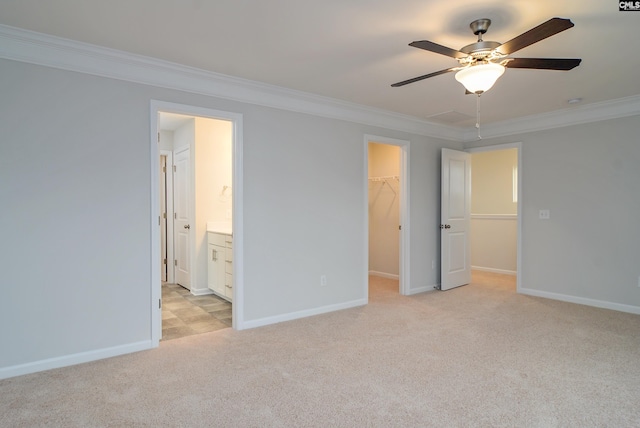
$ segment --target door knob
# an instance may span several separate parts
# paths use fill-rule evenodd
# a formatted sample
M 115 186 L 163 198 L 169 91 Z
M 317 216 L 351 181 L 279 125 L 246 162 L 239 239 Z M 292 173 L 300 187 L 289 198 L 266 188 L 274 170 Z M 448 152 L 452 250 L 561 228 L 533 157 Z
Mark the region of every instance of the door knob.
M 190 229 L 190 225 L 186 224 L 188 225 L 184 225 L 184 229 Z

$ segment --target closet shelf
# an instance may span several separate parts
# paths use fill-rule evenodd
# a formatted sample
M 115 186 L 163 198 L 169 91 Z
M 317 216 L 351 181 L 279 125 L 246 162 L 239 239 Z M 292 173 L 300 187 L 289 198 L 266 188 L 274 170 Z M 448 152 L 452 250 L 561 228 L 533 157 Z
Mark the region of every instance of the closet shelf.
M 368 179 L 371 181 L 375 182 L 384 181 L 395 180 L 399 181 L 399 176 L 397 175 L 393 175 L 395 176 L 385 176 L 369 177 Z
M 385 176 L 369 177 L 368 180 L 372 182 L 382 182 L 384 187 L 384 184 L 387 184 L 393 193 L 397 196 L 397 193 L 393 186 L 389 182 L 393 180 L 399 182 L 400 177 L 398 175 L 395 175 L 391 176 Z

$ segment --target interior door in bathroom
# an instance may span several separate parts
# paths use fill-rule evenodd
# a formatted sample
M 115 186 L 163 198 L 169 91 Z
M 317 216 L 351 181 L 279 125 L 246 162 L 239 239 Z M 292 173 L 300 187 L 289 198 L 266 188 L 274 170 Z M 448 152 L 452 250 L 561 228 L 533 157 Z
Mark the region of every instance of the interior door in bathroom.
M 175 242 L 175 278 L 176 283 L 188 289 L 191 289 L 191 206 L 190 183 L 191 171 L 190 148 L 185 148 L 175 152 L 174 165 L 174 208 L 175 216 L 174 220 Z

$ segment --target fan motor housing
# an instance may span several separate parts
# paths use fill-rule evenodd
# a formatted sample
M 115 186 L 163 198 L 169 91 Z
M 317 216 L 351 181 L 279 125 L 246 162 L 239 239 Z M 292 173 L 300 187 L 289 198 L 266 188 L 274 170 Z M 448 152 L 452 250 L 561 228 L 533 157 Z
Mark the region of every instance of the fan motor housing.
M 460 49 L 460 51 L 469 55 L 473 57 L 484 57 L 488 55 L 492 51 L 501 45 L 501 43 L 492 41 L 478 41 L 478 42 L 467 45 Z

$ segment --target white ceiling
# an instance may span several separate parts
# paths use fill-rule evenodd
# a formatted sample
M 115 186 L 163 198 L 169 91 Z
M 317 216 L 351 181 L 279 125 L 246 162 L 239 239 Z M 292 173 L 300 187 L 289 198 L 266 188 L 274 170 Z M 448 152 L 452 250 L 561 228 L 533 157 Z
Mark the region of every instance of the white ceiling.
M 640 57 L 637 53 L 637 35 L 640 13 L 619 12 L 617 0 L 474 0 L 460 1 L 438 0 L 214 0 L 109 0 L 1 0 L 0 5 L 0 23 L 66 38 L 170 61 L 198 68 L 334 98 L 459 126 L 475 125 L 476 99 L 467 94 L 451 73 L 398 88 L 390 88 L 392 83 L 457 65 L 455 59 L 407 46 L 412 41 L 425 39 L 456 49 L 476 40 L 467 25 L 476 18 L 490 18 L 493 22 L 484 39 L 504 42 L 555 16 L 572 19 L 575 27 L 516 52 L 512 57 L 563 57 L 584 59 L 580 66 L 569 72 L 537 70 L 508 69 L 492 89 L 481 97 L 482 123 L 489 123 L 575 107 L 566 102 L 573 98 L 582 98 L 581 106 L 640 94 Z
M 159 116 L 158 129 L 165 131 L 174 131 L 176 130 L 185 124 L 190 120 L 195 117 L 191 116 L 165 112 L 162 112 Z

